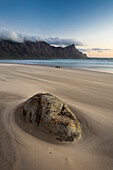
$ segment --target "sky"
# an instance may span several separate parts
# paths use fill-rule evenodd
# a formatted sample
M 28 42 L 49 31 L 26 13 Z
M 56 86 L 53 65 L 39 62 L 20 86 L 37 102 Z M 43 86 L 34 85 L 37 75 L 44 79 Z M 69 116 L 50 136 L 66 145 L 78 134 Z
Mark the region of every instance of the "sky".
M 12 39 L 16 41 L 22 41 L 25 39 L 34 40 L 44 40 L 51 44 L 58 46 L 58 45 L 63 46 L 70 45 L 74 43 L 77 49 L 78 49 L 85 53 L 90 57 L 113 57 L 113 0 L 55 0 L 0 0 L 0 39 Z

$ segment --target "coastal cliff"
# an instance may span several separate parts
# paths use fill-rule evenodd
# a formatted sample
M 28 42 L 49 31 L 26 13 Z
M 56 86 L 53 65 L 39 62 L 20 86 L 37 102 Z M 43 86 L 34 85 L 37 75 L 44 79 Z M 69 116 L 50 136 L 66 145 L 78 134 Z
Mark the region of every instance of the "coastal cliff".
M 0 59 L 54 59 L 58 58 L 59 59 L 68 59 L 72 58 L 74 59 L 83 58 L 87 58 L 86 54 L 84 54 L 78 50 L 76 48 L 74 44 L 71 45 L 64 48 L 62 47 L 56 47 L 52 46 L 44 41 L 36 42 L 29 41 L 25 41 L 21 43 L 16 42 L 12 41 L 5 40 L 1 40 L 0 43 Z

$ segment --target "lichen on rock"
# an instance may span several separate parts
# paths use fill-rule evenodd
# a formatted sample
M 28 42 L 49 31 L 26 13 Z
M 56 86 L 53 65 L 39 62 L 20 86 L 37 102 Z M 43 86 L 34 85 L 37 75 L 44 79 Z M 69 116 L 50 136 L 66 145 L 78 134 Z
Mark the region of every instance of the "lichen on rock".
M 44 93 L 40 93 L 35 95 L 26 101 L 25 102 L 23 108 L 23 113 L 25 116 L 25 118 L 26 122 L 30 122 L 35 123 L 36 121 L 39 127 L 39 128 L 46 132 L 51 133 L 57 136 L 57 140 L 62 141 L 70 141 L 72 142 L 80 138 L 81 134 L 81 129 L 80 124 L 77 119 L 74 113 L 70 110 L 68 106 L 61 101 L 61 100 L 54 96 L 48 93 L 42 94 Z

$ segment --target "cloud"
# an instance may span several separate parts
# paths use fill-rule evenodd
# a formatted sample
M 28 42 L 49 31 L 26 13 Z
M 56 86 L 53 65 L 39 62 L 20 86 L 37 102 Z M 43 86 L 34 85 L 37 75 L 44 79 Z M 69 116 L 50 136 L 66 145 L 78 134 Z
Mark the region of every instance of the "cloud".
M 0 29 L 0 40 L 9 40 L 17 42 L 31 41 L 35 42 L 36 41 L 45 41 L 50 44 L 52 45 L 59 46 L 67 46 L 73 44 L 76 46 L 83 46 L 83 43 L 79 41 L 72 39 L 67 39 L 56 37 L 43 38 L 39 36 L 33 36 L 22 33 L 20 33 L 12 31 L 5 29 Z
M 87 52 L 95 51 L 98 52 L 110 51 L 112 49 L 106 49 L 98 48 L 94 48 L 88 49 L 90 48 L 86 49 L 82 49 L 78 48 L 80 51 Z
M 17 33 L 13 32 L 15 31 L 10 31 L 3 29 L 5 30 L 1 29 L 0 30 L 0 40 L 11 40 L 17 42 L 21 42 L 23 38 L 22 36 Z
M 93 51 L 101 52 L 106 51 L 112 50 L 110 49 L 106 49 L 96 48 L 92 48 Z
M 76 46 L 83 46 L 83 43 L 79 41 L 72 39 L 65 39 L 57 37 L 55 38 L 50 37 L 46 39 L 45 38 L 46 42 L 48 42 L 50 44 L 61 46 L 65 46 L 73 44 Z
M 41 37 L 39 36 L 32 36 L 22 33 L 11 31 L 10 31 L 6 29 L 0 29 L 0 40 L 9 40 L 17 42 L 23 42 L 29 40 L 30 41 L 34 41 L 32 42 L 37 41 L 42 41 Z
M 80 51 L 86 52 L 90 52 L 91 49 L 86 49 L 76 48 Z

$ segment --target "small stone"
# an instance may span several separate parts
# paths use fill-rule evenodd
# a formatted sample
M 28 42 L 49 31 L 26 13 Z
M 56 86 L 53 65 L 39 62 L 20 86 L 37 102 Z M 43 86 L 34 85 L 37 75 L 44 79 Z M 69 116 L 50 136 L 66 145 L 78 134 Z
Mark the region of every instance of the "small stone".
M 68 157 L 65 158 L 68 162 L 69 158 Z
M 72 142 L 80 138 L 81 134 L 81 129 L 80 124 L 77 119 L 74 113 L 70 110 L 68 106 L 61 101 L 61 100 L 54 96 L 48 93 L 43 94 L 41 93 L 35 95 L 29 99 L 24 103 L 23 112 L 23 113 L 25 116 L 26 122 L 30 122 L 33 123 L 37 122 L 39 128 L 46 132 L 51 133 L 57 136 L 57 140 L 62 141 L 70 141 Z
M 61 66 L 55 66 L 55 68 L 61 68 Z

